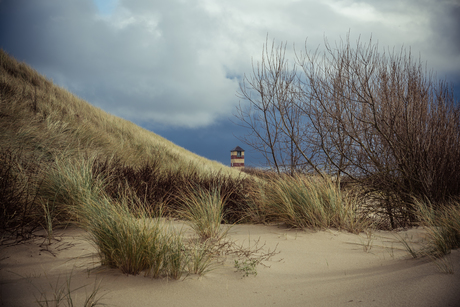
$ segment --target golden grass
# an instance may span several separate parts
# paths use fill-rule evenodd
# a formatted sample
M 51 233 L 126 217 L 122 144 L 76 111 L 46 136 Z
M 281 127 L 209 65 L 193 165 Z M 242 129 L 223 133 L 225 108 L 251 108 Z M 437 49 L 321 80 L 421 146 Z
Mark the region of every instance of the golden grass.
M 291 227 L 315 229 L 323 229 L 331 227 L 357 233 L 362 231 L 368 227 L 368 222 L 359 212 L 358 204 L 359 200 L 351 194 L 343 193 L 333 180 L 327 176 L 324 177 L 296 174 L 293 176 L 286 175 L 278 176 L 273 176 L 268 180 L 268 184 L 262 188 L 262 194 L 258 197 L 263 200 L 263 205 L 257 209 L 265 214 L 275 220 L 280 221 Z
M 131 197 L 125 197 L 115 200 L 107 196 L 104 191 L 105 178 L 94 178 L 92 171 L 92 160 L 69 162 L 62 160 L 56 163 L 56 167 L 49 171 L 44 181 L 42 193 L 50 199 L 54 197 L 54 204 L 66 208 L 69 216 L 88 232 L 90 241 L 92 241 L 98 250 L 102 265 L 120 269 L 123 273 L 136 275 L 142 272 L 147 276 L 157 277 L 166 276 L 177 279 L 190 268 L 199 273 L 205 272 L 210 263 L 205 254 L 198 258 L 196 252 L 192 253 L 186 247 L 181 234 L 167 224 L 160 218 L 152 218 L 152 214 L 138 199 Z M 192 259 L 195 263 L 190 267 Z M 136 204 L 128 203 L 135 200 Z
M 443 208 L 435 210 L 429 202 L 416 201 L 419 216 L 424 227 L 427 232 L 427 246 L 424 252 L 436 258 L 439 258 L 449 254 L 452 249 L 456 249 L 460 247 L 460 203 L 457 201 L 452 201 L 447 204 L 445 204 Z
M 219 240 L 227 233 L 221 230 L 221 226 L 224 216 L 224 206 L 227 198 L 221 194 L 221 188 L 218 186 L 213 187 L 208 191 L 203 189 L 202 187 L 191 185 L 185 188 L 180 198 L 184 208 L 180 212 L 181 217 L 182 217 L 189 221 L 190 225 L 196 232 L 202 241 L 211 240 Z
M 227 214 L 234 214 L 238 221 L 245 213 L 249 222 L 283 222 L 292 227 L 315 229 L 336 228 L 358 233 L 369 227 L 369 221 L 359 207 L 360 200 L 354 194 L 342 192 L 330 178 L 309 177 L 304 175 L 279 176 L 264 172 L 252 172 L 257 178 L 253 180 L 251 171 L 247 174 L 199 156 L 131 122 L 109 114 L 57 86 L 25 64 L 18 62 L 0 49 L 0 143 L 3 150 L 0 157 L 12 165 L 0 168 L 2 186 L 13 187 L 9 193 L 0 193 L 0 200 L 10 202 L 1 206 L 2 229 L 11 228 L 23 229 L 15 232 L 24 236 L 24 229 L 43 225 L 51 239 L 54 223 L 75 217 L 69 209 L 77 210 L 76 218 L 91 234 L 91 239 L 99 247 L 102 263 L 121 268 L 124 273 L 136 274 L 143 271 L 152 276 L 166 275 L 177 279 L 185 270 L 201 274 L 207 270 L 212 259 L 208 247 L 201 243 L 193 246 L 184 246 L 179 234 L 172 232 L 157 219 L 152 222 L 149 209 L 139 200 L 147 190 L 135 190 L 145 182 L 133 184 L 126 189 L 132 189 L 129 197 L 118 196 L 118 189 L 128 184 L 126 177 L 111 181 L 110 174 L 97 173 L 107 178 L 96 178 L 91 169 L 95 160 L 114 162 L 113 168 L 122 171 L 131 169 L 135 175 L 158 164 L 160 171 L 148 177 L 153 185 L 171 187 L 171 178 L 191 178 L 202 185 L 193 192 L 189 189 L 181 197 L 190 215 L 185 217 L 190 220 L 203 240 L 221 235 L 222 212 L 210 209 L 224 207 L 223 190 L 210 186 L 209 182 L 217 182 L 226 176 L 236 180 L 227 184 L 226 194 L 231 186 L 237 197 L 226 199 Z M 459 204 L 455 203 L 444 210 L 433 211 L 430 206 L 420 206 L 420 219 L 428 229 L 431 254 L 438 258 L 459 247 Z M 158 174 L 170 180 L 158 182 L 151 177 Z M 106 188 L 111 183 L 115 183 L 112 195 L 108 196 Z M 205 210 L 191 214 L 193 208 Z M 11 195 L 25 195 L 13 199 Z
M 25 64 L 18 62 L 0 49 L 0 119 L 0 141 L 3 146 L 10 148 L 19 146 L 24 147 L 31 151 L 38 151 L 44 155 L 51 157 L 64 153 L 69 156 L 89 156 L 93 155 L 117 158 L 128 165 L 137 166 L 149 161 L 160 159 L 165 169 L 187 169 L 204 174 L 219 172 L 233 176 L 240 176 L 240 171 L 199 156 L 169 141 L 154 133 L 140 127 L 131 122 L 109 114 L 55 85 L 50 81 Z

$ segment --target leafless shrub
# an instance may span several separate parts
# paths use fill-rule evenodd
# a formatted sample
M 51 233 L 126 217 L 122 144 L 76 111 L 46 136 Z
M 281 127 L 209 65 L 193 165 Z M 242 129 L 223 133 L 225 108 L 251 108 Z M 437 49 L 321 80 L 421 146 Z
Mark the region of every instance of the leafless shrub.
M 387 216 L 391 228 L 408 225 L 416 220 L 412 203 L 413 197 L 428 199 L 435 203 L 441 203 L 449 197 L 460 195 L 460 111 L 452 91 L 447 82 L 436 79 L 435 75 L 423 66 L 421 60 L 414 60 L 409 50 L 379 52 L 378 44 L 372 42 L 364 43 L 359 40 L 353 46 L 348 37 L 332 47 L 325 38 L 325 51 L 309 51 L 305 44 L 305 51 L 296 53 L 295 63 L 289 67 L 286 56 L 286 44 L 264 46 L 262 60 L 254 68 L 251 77 L 246 76 L 240 86 L 240 96 L 249 103 L 237 108 L 237 116 L 250 133 L 245 142 L 265 154 L 269 165 L 274 164 L 278 170 L 291 155 L 291 169 L 333 174 L 339 180 L 345 177 L 366 187 L 366 193 L 378 203 L 377 210 Z M 292 146 L 286 148 L 286 140 Z

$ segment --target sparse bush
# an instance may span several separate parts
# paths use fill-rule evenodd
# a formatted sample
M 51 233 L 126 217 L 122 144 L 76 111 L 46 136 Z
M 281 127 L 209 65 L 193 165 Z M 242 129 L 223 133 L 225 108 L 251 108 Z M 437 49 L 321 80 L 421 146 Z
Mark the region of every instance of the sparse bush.
M 279 172 L 284 170 L 313 172 L 322 177 L 324 170 L 338 178 L 344 177 L 366 188 L 369 193 L 380 193 L 383 197 L 374 198 L 374 208 L 387 217 L 389 229 L 411 226 L 418 222 L 412 201 L 412 197 L 425 198 L 431 201 L 433 206 L 440 206 L 451 197 L 460 197 L 460 105 L 450 85 L 428 70 L 421 60 L 415 58 L 403 48 L 399 51 L 382 49 L 371 40 L 352 43 L 348 34 L 345 39 L 331 45 L 325 37 L 323 50 L 306 48 L 295 53 L 294 62 L 286 56 L 286 43 L 277 44 L 267 42 L 263 47 L 261 61 L 255 64 L 251 73 L 242 79 L 238 95 L 247 102 L 238 106 L 236 115 L 242 126 L 248 128 L 248 136 L 241 139 L 265 157 L 267 163 Z

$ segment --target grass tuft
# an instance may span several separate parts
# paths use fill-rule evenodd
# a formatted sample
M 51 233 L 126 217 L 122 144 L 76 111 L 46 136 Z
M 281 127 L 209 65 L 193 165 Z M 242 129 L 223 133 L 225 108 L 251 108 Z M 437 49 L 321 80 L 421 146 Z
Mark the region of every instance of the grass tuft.
M 425 252 L 426 253 L 437 258 L 439 258 L 450 253 L 451 249 L 456 249 L 460 247 L 460 203 L 457 201 L 452 201 L 444 206 L 443 208 L 435 210 L 429 202 L 416 201 L 419 216 L 427 233 L 427 246 Z
M 460 204 L 457 200 L 446 204 L 441 208 L 435 209 L 430 202 L 426 201 L 414 200 L 418 215 L 426 232 L 426 240 L 422 249 L 416 252 L 408 242 L 408 240 L 399 236 L 399 240 L 404 246 L 410 255 L 414 258 L 421 256 L 428 256 L 436 266 L 440 272 L 448 274 L 454 274 L 454 267 L 450 257 L 451 250 L 460 248 Z
M 143 202 L 134 195 L 126 196 L 129 191 L 121 191 L 119 199 L 115 200 L 107 195 L 104 190 L 105 183 L 109 178 L 94 177 L 92 173 L 94 159 L 71 163 L 57 162 L 54 170 L 50 171 L 46 179 L 42 193 L 46 195 L 54 195 L 55 202 L 59 204 L 66 203 L 69 213 L 82 227 L 88 231 L 89 238 L 97 248 L 102 264 L 111 267 L 120 269 L 123 273 L 136 275 L 142 272 L 147 276 L 155 278 L 163 276 L 178 279 L 185 273 L 190 273 L 205 274 L 211 263 L 211 254 L 207 255 L 208 249 L 200 249 L 195 246 L 190 247 L 184 243 L 182 233 L 164 221 L 161 217 L 161 211 L 158 217 L 152 217 L 153 213 Z M 222 202 L 220 206 L 220 212 L 219 219 L 222 220 Z M 217 234 L 222 234 L 217 227 Z
M 264 195 L 265 207 L 268 212 L 275 220 L 280 221 L 291 227 L 317 229 L 323 229 L 331 227 L 347 230 L 351 232 L 359 232 L 363 230 L 367 227 L 367 223 L 360 215 L 358 211 L 358 199 L 351 194 L 344 194 L 330 178 L 313 177 L 297 174 L 293 176 L 284 175 L 271 177 L 264 189 Z
M 213 269 L 213 260 L 214 260 L 213 256 L 212 247 L 209 241 L 203 242 L 195 242 L 190 245 L 188 255 L 189 259 L 188 264 L 188 271 L 193 274 L 197 274 L 201 276 L 205 274 Z
M 73 288 L 71 285 L 72 275 L 72 271 L 66 279 L 65 283 L 60 283 L 59 275 L 54 285 L 47 277 L 49 286 L 52 291 L 51 296 L 47 291 L 32 284 L 40 293 L 40 297 L 36 298 L 36 302 L 38 306 L 43 307 L 48 307 L 52 306 L 57 307 L 62 306 L 71 307 L 76 306 L 76 300 L 77 296 L 75 292 L 83 288 L 87 288 L 84 286 Z M 101 282 L 96 281 L 93 286 L 91 292 L 87 294 L 82 306 L 86 307 L 101 306 L 106 305 L 100 302 L 104 296 L 98 295 L 101 288 Z
M 184 191 L 180 197 L 181 201 L 183 204 L 183 208 L 180 212 L 181 216 L 190 222 L 190 226 L 194 229 L 202 241 L 205 241 L 210 239 L 219 241 L 225 235 L 227 231 L 223 231 L 221 225 L 223 221 L 224 213 L 224 208 L 226 201 L 226 196 L 222 196 L 221 189 L 219 186 L 215 187 L 208 191 L 197 185 L 189 185 Z

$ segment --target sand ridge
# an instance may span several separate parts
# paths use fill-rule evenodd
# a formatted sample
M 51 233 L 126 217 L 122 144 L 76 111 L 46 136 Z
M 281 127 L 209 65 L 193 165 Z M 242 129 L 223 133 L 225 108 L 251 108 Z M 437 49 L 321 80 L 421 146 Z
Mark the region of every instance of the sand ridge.
M 100 267 L 96 250 L 86 239 L 86 232 L 76 227 L 57 231 L 57 240 L 47 248 L 42 244 L 43 238 L 9 247 L 1 246 L 0 257 L 0 306 L 37 306 L 36 299 L 45 291 L 50 298 L 57 284 L 63 284 L 71 274 L 71 289 L 87 285 L 73 293 L 77 307 L 96 282 L 102 283 L 99 294 L 104 296 L 101 302 L 111 306 L 460 306 L 460 251 L 453 251 L 449 257 L 456 274 L 443 274 L 428 258 L 414 259 L 409 256 L 392 232 L 374 232 L 370 237 L 365 234 L 358 235 L 332 230 L 313 232 L 288 229 L 279 226 L 253 225 L 234 225 L 229 232 L 228 237 L 239 244 L 265 244 L 265 248 L 276 249 L 281 252 L 257 267 L 257 276 L 243 277 L 242 272 L 236 272 L 233 260 L 229 259 L 204 276 L 192 275 L 180 280 L 154 279 L 142 275 L 128 276 L 115 269 Z M 423 229 L 414 229 L 399 234 L 415 242 L 423 238 Z

